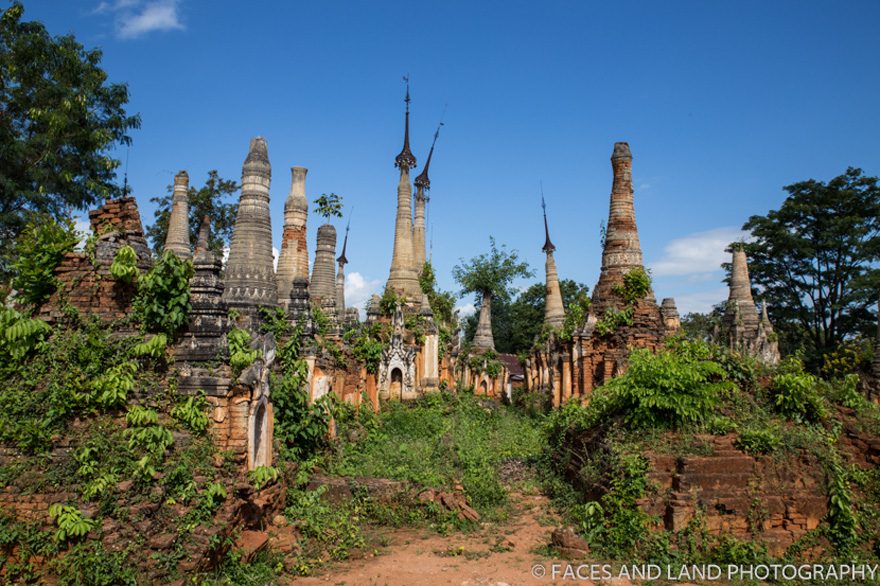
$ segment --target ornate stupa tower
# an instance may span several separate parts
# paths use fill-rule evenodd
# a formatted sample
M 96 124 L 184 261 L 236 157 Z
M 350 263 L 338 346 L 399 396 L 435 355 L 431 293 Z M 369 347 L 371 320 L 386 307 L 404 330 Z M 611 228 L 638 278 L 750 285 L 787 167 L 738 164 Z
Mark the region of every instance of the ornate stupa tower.
M 617 142 L 614 146 L 613 154 L 611 160 L 613 171 L 613 181 L 610 199 L 609 217 L 605 236 L 600 277 L 594 291 L 592 299 L 594 307 L 601 311 L 609 301 L 617 299 L 612 290 L 615 284 L 623 282 L 623 275 L 637 268 L 644 268 L 634 213 L 634 192 L 632 182 L 632 156 L 627 142 Z M 653 293 L 650 289 L 646 297 L 651 300 L 655 299 Z
M 544 324 L 559 327 L 563 325 L 565 315 L 558 277 L 556 264 L 553 255 L 555 248 L 550 239 L 546 215 L 546 206 L 542 195 L 542 202 L 545 230 L 545 243 L 542 249 L 546 254 L 546 284 L 545 311 Z
M 192 253 L 190 245 L 188 199 L 189 177 L 186 171 L 182 170 L 175 177 L 173 191 L 172 204 L 164 249 L 173 251 L 181 260 L 192 260 Z
M 759 315 L 752 296 L 746 254 L 744 250 L 734 250 L 732 254 L 732 266 L 729 290 L 729 297 L 723 320 L 724 325 L 727 329 L 728 343 L 732 348 L 744 350 L 759 358 L 767 364 L 777 364 L 780 359 L 777 339 L 766 312 L 766 303 Z
M 346 256 L 347 241 L 350 225 L 350 217 L 349 224 L 346 228 L 343 247 L 341 254 L 337 259 L 338 265 L 338 271 L 336 277 L 336 306 L 337 312 L 340 317 L 340 324 L 343 324 L 346 312 L 345 307 L 344 287 L 345 283 L 344 265 L 348 263 Z
M 418 279 L 418 273 L 415 266 L 413 239 L 412 211 L 411 207 L 412 191 L 409 176 L 409 170 L 417 166 L 416 159 L 410 150 L 409 141 L 409 105 L 410 101 L 408 81 L 407 76 L 406 111 L 406 119 L 404 145 L 402 150 L 395 160 L 395 166 L 400 169 L 400 179 L 398 187 L 398 201 L 395 230 L 395 235 L 391 269 L 386 287 L 406 296 L 410 303 L 418 303 L 421 298 L 421 291 Z
M 312 275 L 309 290 L 312 301 L 319 301 L 326 312 L 331 302 L 334 309 L 336 304 L 336 287 L 334 271 L 334 260 L 337 235 L 335 227 L 330 222 L 318 227 L 317 235 L 315 260 L 312 269 Z
M 415 269 L 419 275 L 427 259 L 426 251 L 425 214 L 426 203 L 430 200 L 428 193 L 430 189 L 430 183 L 428 172 L 437 138 L 439 134 L 439 128 L 443 125 L 442 120 L 435 134 L 423 172 L 413 181 L 416 188 L 413 227 L 414 257 Z
M 229 305 L 244 314 L 254 314 L 258 306 L 276 307 L 278 298 L 277 286 L 273 264 L 271 222 L 269 207 L 269 191 L 271 179 L 271 167 L 268 157 L 266 140 L 261 137 L 251 139 L 249 152 L 243 165 L 241 195 L 225 272 L 225 289 L 222 297 Z
M 284 212 L 284 229 L 276 274 L 279 302 L 286 305 L 289 299 L 294 277 L 309 277 L 309 266 L 306 230 L 308 211 L 308 204 L 305 194 L 305 181 L 308 170 L 304 167 L 296 166 L 291 168 L 292 179 L 290 193 L 285 203 Z

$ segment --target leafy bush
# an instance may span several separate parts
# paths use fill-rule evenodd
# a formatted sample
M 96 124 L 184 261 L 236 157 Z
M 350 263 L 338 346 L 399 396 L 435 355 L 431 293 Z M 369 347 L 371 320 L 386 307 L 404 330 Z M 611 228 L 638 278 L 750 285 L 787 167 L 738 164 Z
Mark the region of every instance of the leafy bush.
M 771 453 L 780 445 L 781 439 L 776 429 L 762 429 L 746 428 L 741 431 L 736 441 L 736 447 L 752 454 L 758 455 Z
M 116 253 L 109 270 L 113 279 L 129 284 L 133 283 L 139 275 L 137 264 L 137 257 L 135 252 L 132 247 L 124 244 Z
M 815 423 L 824 420 L 827 416 L 827 409 L 824 402 L 816 390 L 816 378 L 808 373 L 780 373 L 773 378 L 770 393 L 777 410 L 782 414 L 799 423 Z
M 169 249 L 159 258 L 151 269 L 139 280 L 138 295 L 134 304 L 134 311 L 147 332 L 162 332 L 172 339 L 177 330 L 188 322 L 188 312 L 191 310 L 189 281 L 194 274 L 191 261 L 182 261 Z
M 56 521 L 58 528 L 54 536 L 55 541 L 60 542 L 65 542 L 72 538 L 83 537 L 97 526 L 97 521 L 93 519 L 88 519 L 84 517 L 82 513 L 72 506 L 57 504 L 50 505 L 48 513 L 51 518 L 57 518 Z
M 205 399 L 204 391 L 200 390 L 198 395 L 190 396 L 183 401 L 178 403 L 171 411 L 171 416 L 178 421 L 195 434 L 202 434 L 207 430 L 210 424 L 210 419 L 205 411 L 208 405 Z
M 51 217 L 40 217 L 30 222 L 16 241 L 13 254 L 15 261 L 11 264 L 14 274 L 13 287 L 19 290 L 18 297 L 25 304 L 39 304 L 50 296 L 57 289 L 57 280 L 53 273 L 63 260 L 66 254 L 73 251 L 80 239 L 75 230 L 73 219 L 63 219 L 59 221 Z
M 629 425 L 640 427 L 674 427 L 691 422 L 702 422 L 719 402 L 721 392 L 733 388 L 730 383 L 712 381 L 724 375 L 722 370 L 716 363 L 697 357 L 707 353 L 704 343 L 684 341 L 677 351 L 668 351 L 655 354 L 646 349 L 631 349 L 629 368 L 626 372 L 595 391 L 593 400 L 598 404 L 601 417 L 622 416 Z
M 4 362 L 10 358 L 15 362 L 22 360 L 28 353 L 39 348 L 45 341 L 51 333 L 51 327 L 42 320 L 27 317 L 10 307 L 1 307 L 0 312 L 0 359 Z
M 230 357 L 229 362 L 231 367 L 236 374 L 241 372 L 252 364 L 256 359 L 261 357 L 262 354 L 260 350 L 250 350 L 249 346 L 251 339 L 249 331 L 234 327 L 227 334 Z

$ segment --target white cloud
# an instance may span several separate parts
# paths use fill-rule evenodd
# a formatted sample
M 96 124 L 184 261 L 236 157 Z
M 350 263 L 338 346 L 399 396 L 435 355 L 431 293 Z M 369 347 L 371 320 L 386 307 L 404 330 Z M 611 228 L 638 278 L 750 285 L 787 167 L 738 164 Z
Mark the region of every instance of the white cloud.
M 365 319 L 364 311 L 365 303 L 375 293 L 381 293 L 382 280 L 372 280 L 365 279 L 359 272 L 353 272 L 345 275 L 345 301 L 346 307 L 354 307 L 358 308 L 362 320 Z
M 714 305 L 727 300 L 730 291 L 725 287 L 683 295 L 675 297 L 675 303 L 681 317 L 683 317 L 689 313 L 707 313 L 712 311 Z
M 277 271 L 277 265 L 278 261 L 279 253 L 278 249 L 273 246 L 272 248 L 273 260 L 273 269 L 276 273 Z
M 462 319 L 476 313 L 476 309 L 474 303 L 468 303 L 462 306 L 455 307 L 455 309 L 459 311 L 459 318 Z
M 120 38 L 127 39 L 134 39 L 155 31 L 185 30 L 179 11 L 180 0 L 117 0 L 113 2 L 101 2 L 93 12 L 100 14 L 115 14 L 116 35 Z
M 696 233 L 670 241 L 666 246 L 664 256 L 650 266 L 653 276 L 690 275 L 696 273 L 710 273 L 720 270 L 720 263 L 730 261 L 730 255 L 723 250 L 731 243 L 744 238 L 749 234 L 734 227 L 724 227 Z

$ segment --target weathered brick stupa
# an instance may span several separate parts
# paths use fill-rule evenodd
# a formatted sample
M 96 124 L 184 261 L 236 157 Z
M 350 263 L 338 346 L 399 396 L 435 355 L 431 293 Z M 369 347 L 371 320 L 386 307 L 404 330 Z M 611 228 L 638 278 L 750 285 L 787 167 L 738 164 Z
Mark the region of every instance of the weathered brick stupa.
M 759 316 L 752 296 L 746 254 L 744 250 L 734 250 L 732 254 L 732 267 L 729 291 L 729 298 L 723 319 L 723 323 L 727 331 L 728 343 L 731 348 L 747 352 L 768 364 L 777 364 L 780 360 L 777 339 L 766 313 L 766 307 L 763 308 L 761 317 Z
M 476 349 L 489 349 L 494 350 L 494 339 L 491 324 L 491 294 L 487 292 L 483 292 L 481 307 L 477 328 L 472 343 L 472 347 Z
M 421 298 L 421 293 L 415 261 L 413 241 L 413 229 L 411 204 L 412 196 L 412 187 L 410 183 L 409 170 L 417 166 L 416 158 L 411 152 L 409 144 L 409 106 L 410 100 L 408 83 L 407 81 L 405 134 L 403 150 L 395 159 L 395 166 L 400 169 L 400 180 L 398 186 L 398 200 L 392 261 L 390 273 L 386 287 L 406 296 L 409 304 L 417 304 Z
M 266 140 L 261 137 L 251 139 L 249 152 L 243 165 L 241 195 L 228 259 L 225 270 L 225 289 L 222 297 L 229 305 L 244 315 L 255 315 L 257 306 L 276 307 L 278 302 L 277 286 L 273 264 L 271 221 L 269 206 L 269 191 L 271 179 L 271 166 L 268 158 Z
M 335 309 L 336 301 L 336 289 L 334 265 L 335 250 L 337 235 L 335 227 L 328 223 L 319 227 L 317 231 L 316 251 L 309 291 L 312 300 L 321 304 L 323 309 L 327 309 L 330 301 Z
M 309 277 L 309 263 L 306 233 L 308 210 L 308 204 L 305 194 L 305 181 L 308 170 L 304 167 L 296 166 L 291 168 L 292 179 L 290 191 L 284 207 L 284 228 L 278 260 L 276 275 L 279 303 L 285 306 L 288 304 L 294 277 Z
M 531 392 L 546 393 L 548 401 L 556 408 L 571 397 L 586 401 L 593 389 L 625 371 L 630 348 L 660 348 L 666 337 L 678 329 L 677 310 L 672 316 L 675 301 L 669 300 L 664 313 L 657 305 L 649 285 L 640 290 L 636 299 L 627 300 L 625 293 L 626 275 L 634 271 L 644 272 L 634 212 L 631 173 L 632 156 L 627 143 L 616 143 L 612 157 L 613 180 L 609 210 L 609 218 L 602 258 L 601 275 L 593 293 L 592 302 L 585 324 L 574 331 L 570 340 L 561 340 L 554 332 L 546 342 L 536 344 L 526 363 L 526 388 Z M 548 265 L 548 287 L 552 276 Z
M 181 260 L 188 260 L 192 258 L 190 245 L 188 199 L 189 177 L 186 171 L 182 170 L 175 177 L 173 191 L 172 204 L 164 249 L 173 251 Z
M 634 191 L 632 183 L 632 156 L 628 143 L 619 142 L 614 145 L 612 157 L 613 179 L 609 210 L 609 216 L 605 236 L 600 277 L 594 290 L 592 300 L 597 310 L 604 311 L 606 302 L 616 298 L 611 292 L 615 284 L 622 283 L 623 275 L 637 268 L 643 269 L 643 262 L 634 213 Z
M 556 264 L 553 255 L 555 247 L 550 240 L 546 214 L 546 208 L 544 200 L 542 195 L 542 208 L 544 209 L 545 243 L 542 249 L 546 254 L 546 262 L 545 266 L 546 278 L 545 313 L 544 324 L 556 327 L 562 327 L 564 320 L 564 309 L 558 277 Z

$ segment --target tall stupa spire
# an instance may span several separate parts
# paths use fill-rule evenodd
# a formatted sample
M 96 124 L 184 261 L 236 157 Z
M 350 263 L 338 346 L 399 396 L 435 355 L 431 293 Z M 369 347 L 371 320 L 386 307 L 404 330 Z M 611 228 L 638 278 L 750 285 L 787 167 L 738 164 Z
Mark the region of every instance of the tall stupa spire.
M 284 207 L 284 228 L 277 266 L 277 282 L 279 302 L 286 305 L 289 300 L 293 279 L 297 277 L 309 278 L 309 264 L 306 231 L 308 211 L 308 204 L 305 193 L 305 181 L 308 170 L 304 167 L 295 166 L 290 169 L 292 178 L 290 192 Z
M 634 213 L 634 192 L 632 182 L 632 155 L 627 142 L 615 143 L 612 157 L 613 179 L 609 210 L 609 217 L 605 236 L 600 277 L 593 294 L 593 304 L 599 304 L 616 298 L 613 292 L 614 284 L 622 283 L 623 275 L 635 269 L 644 268 Z M 648 296 L 653 300 L 653 292 L 649 291 Z
M 413 228 L 414 254 L 415 270 L 420 273 L 427 259 L 425 243 L 426 236 L 425 229 L 425 215 L 426 202 L 430 200 L 427 193 L 430 189 L 430 181 L 428 177 L 428 171 L 437 139 L 439 135 L 439 129 L 443 124 L 441 115 L 441 120 L 435 133 L 431 148 L 424 168 L 422 172 L 414 181 L 416 188 Z
M 271 180 L 271 167 L 268 157 L 266 140 L 261 137 L 251 139 L 249 152 L 243 165 L 240 202 L 225 272 L 226 287 L 223 296 L 230 306 L 248 313 L 255 313 L 258 306 L 276 307 L 278 302 L 276 277 L 273 265 L 271 222 L 269 207 L 269 191 Z
M 409 148 L 409 77 L 405 76 L 407 87 L 406 99 L 406 122 L 404 146 L 403 151 L 395 158 L 395 166 L 400 169 L 400 178 L 398 186 L 398 200 L 392 261 L 390 273 L 386 287 L 401 293 L 412 302 L 418 302 L 421 298 L 421 293 L 415 261 L 413 242 L 413 228 L 411 203 L 412 197 L 412 189 L 408 171 L 416 166 L 416 160 Z
M 172 251 L 176 256 L 182 260 L 192 259 L 192 253 L 190 247 L 188 197 L 189 177 L 186 171 L 182 170 L 175 177 L 173 190 L 172 203 L 166 240 L 164 249 Z
M 553 255 L 555 247 L 550 240 L 546 212 L 546 205 L 544 199 L 542 186 L 542 203 L 545 231 L 545 243 L 542 249 L 546 254 L 546 262 L 545 266 L 546 276 L 545 313 L 544 323 L 552 326 L 561 327 L 564 322 L 564 308 L 562 300 L 556 264 Z

